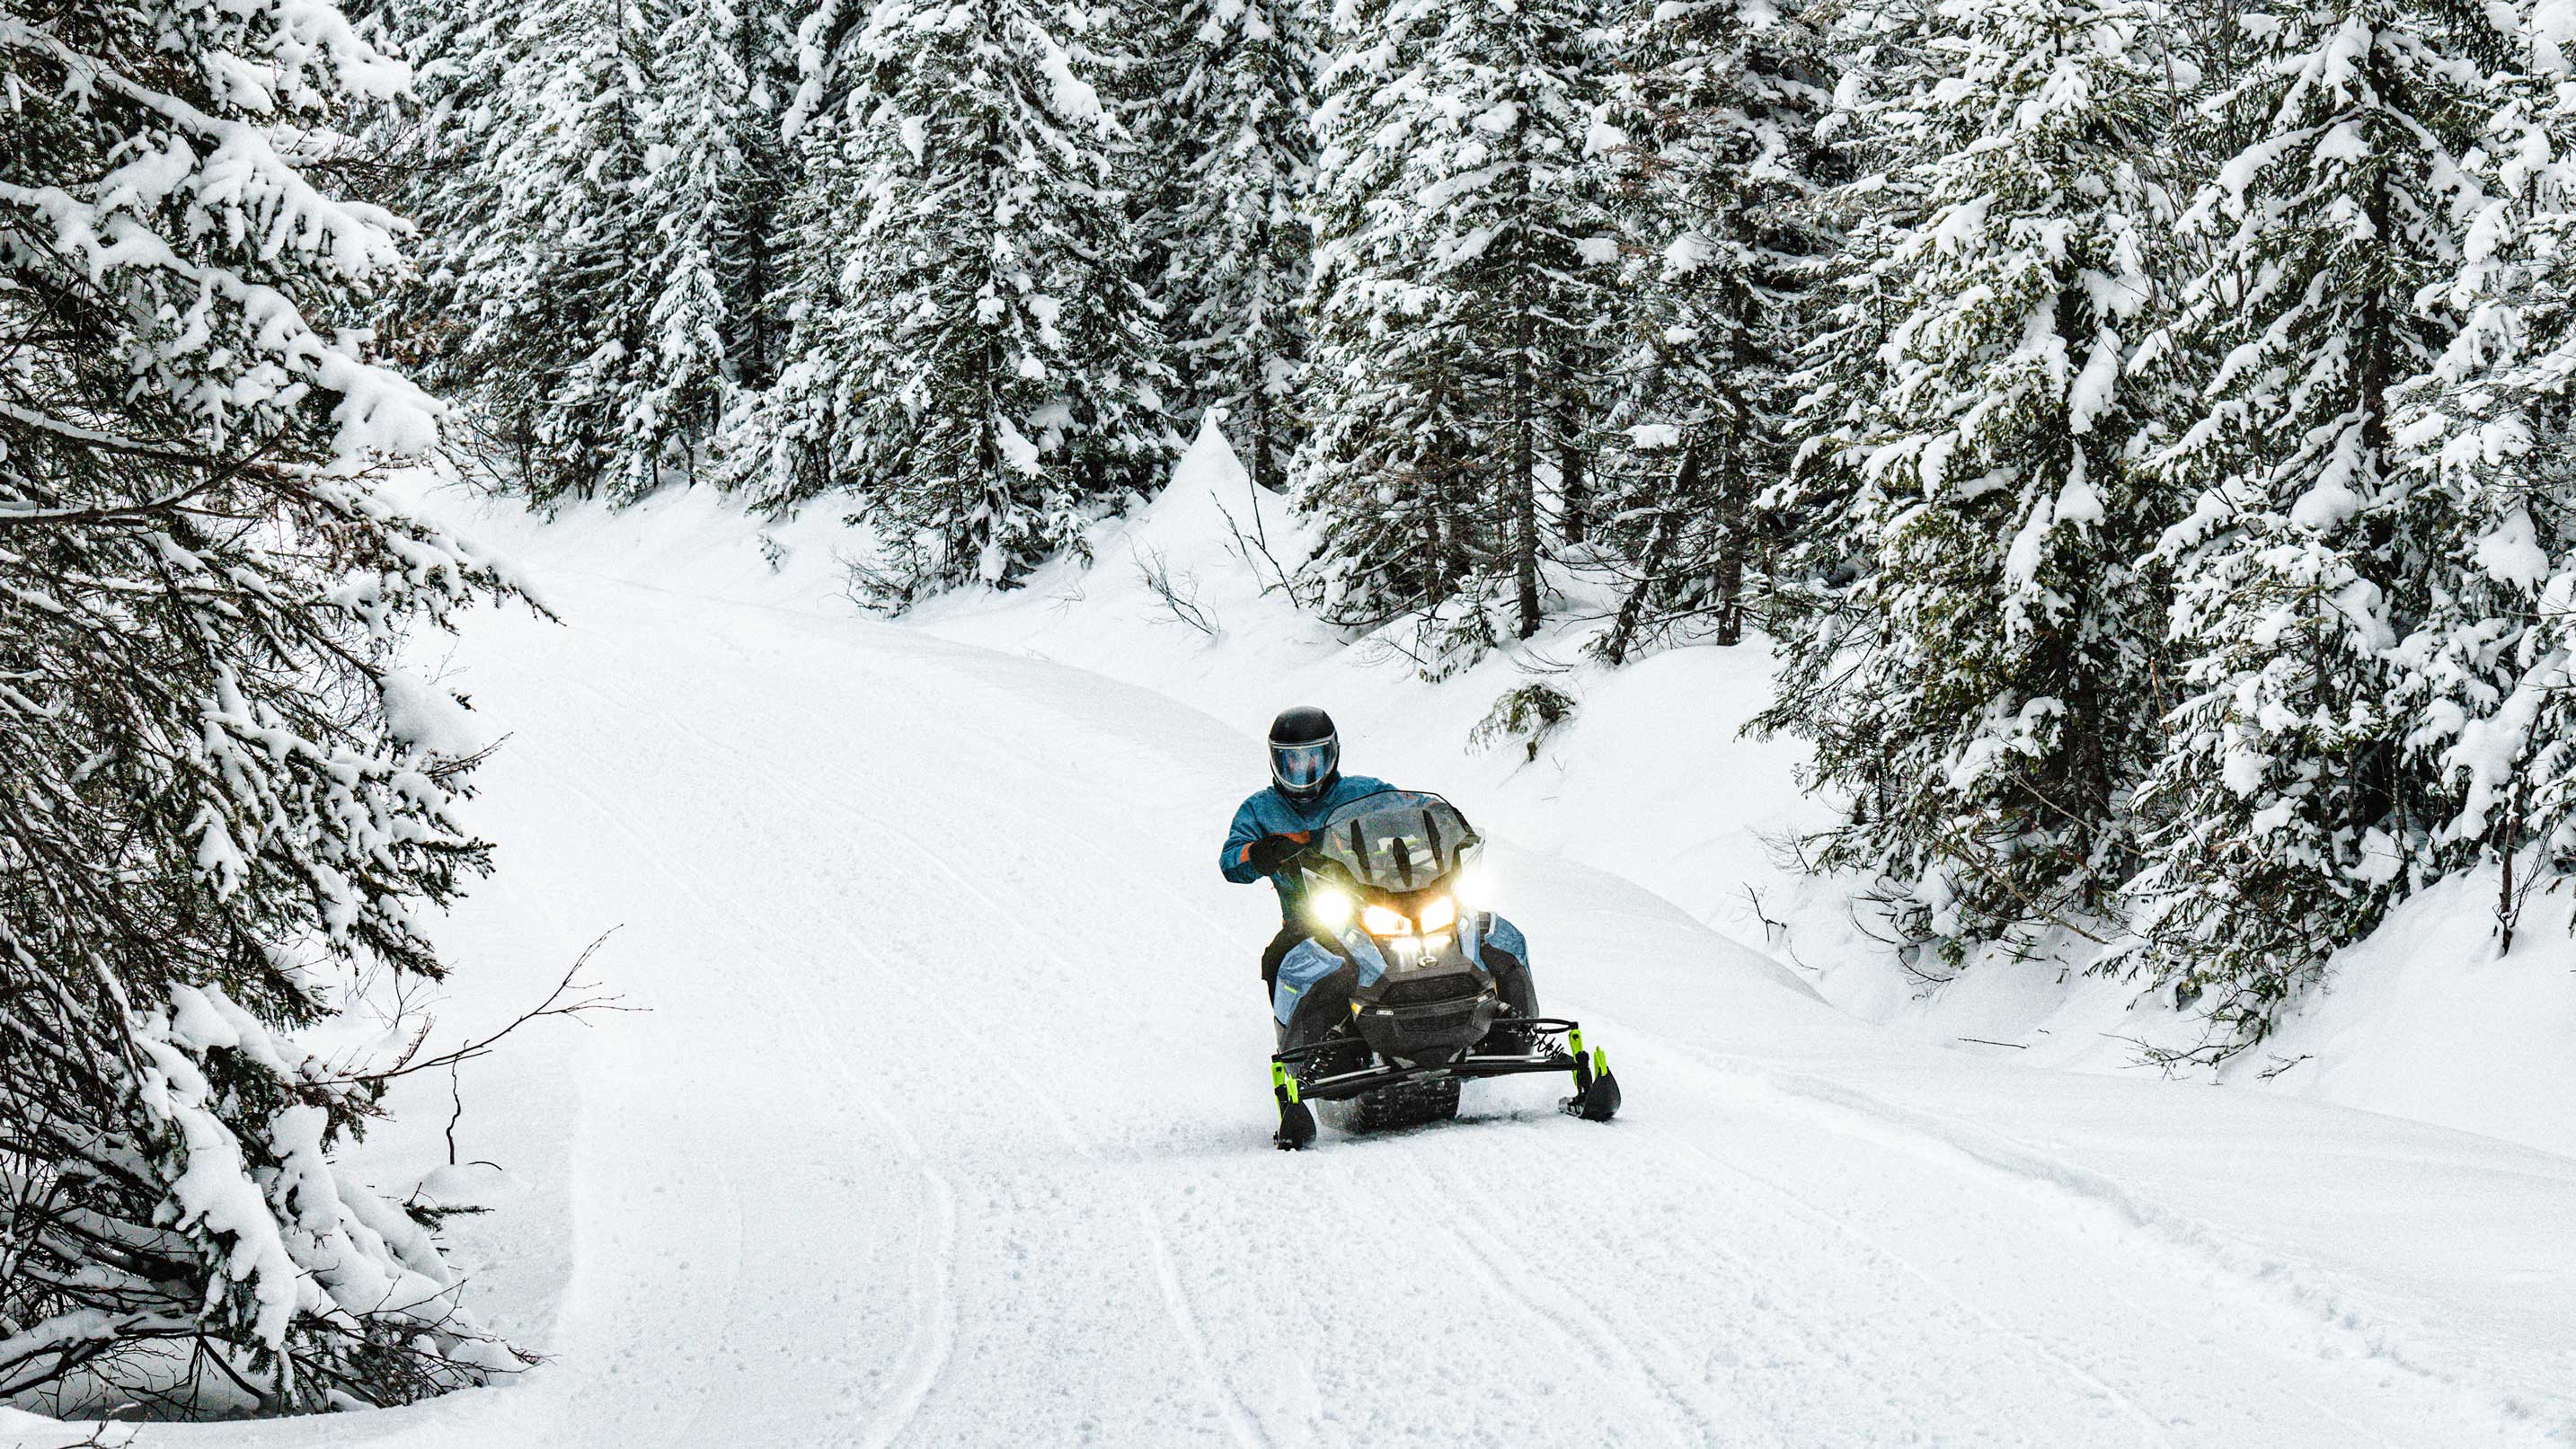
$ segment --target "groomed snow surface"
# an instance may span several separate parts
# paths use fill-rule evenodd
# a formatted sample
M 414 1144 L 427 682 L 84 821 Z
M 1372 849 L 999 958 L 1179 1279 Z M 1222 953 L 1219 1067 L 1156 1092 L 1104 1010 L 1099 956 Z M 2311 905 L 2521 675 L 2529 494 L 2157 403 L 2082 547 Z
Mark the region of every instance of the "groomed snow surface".
M 481 532 L 517 554 L 563 623 L 487 612 L 452 653 L 417 663 L 467 692 L 498 751 L 467 818 L 500 843 L 503 869 L 444 928 L 457 973 L 439 1040 L 507 1021 L 605 930 L 595 974 L 639 1013 L 535 1026 L 463 1073 L 458 1167 L 446 1167 L 447 1083 L 414 1082 L 358 1159 L 385 1186 L 489 1206 L 449 1231 L 485 1319 L 550 1359 L 512 1384 L 401 1410 L 301 1421 L 140 1428 L 134 1442 L 177 1446 L 1536 1445 L 2428 1446 L 2576 1442 L 2576 1159 L 2532 1146 L 2261 1089 L 2067 1070 L 1942 1046 L 1826 1004 L 1810 981 L 1852 971 L 1817 933 L 1784 965 L 1750 900 L 1789 893 L 1756 837 L 1801 819 L 1786 746 L 1726 746 L 1732 779 L 1703 763 L 1760 688 L 1758 660 L 1691 649 L 1593 684 L 1564 753 L 1464 756 L 1459 739 L 1505 676 L 1430 688 L 1296 623 L 1221 546 L 1223 518 L 1178 487 L 1142 519 L 1107 528 L 1098 567 L 896 625 L 864 618 L 832 593 L 833 519 L 781 529 L 766 561 L 740 518 L 691 495 L 543 526 L 487 511 Z M 1352 766 L 1446 792 L 1504 839 L 1496 882 L 1533 941 L 1542 999 L 1608 1048 L 1629 1105 L 1607 1126 L 1558 1115 L 1556 1081 L 1479 1084 L 1458 1124 L 1274 1152 L 1255 952 L 1276 918 L 1267 892 L 1223 884 L 1212 859 L 1231 807 L 1262 778 L 1258 728 L 1293 695 L 1341 714 Z M 1217 638 L 1157 612 L 1130 545 L 1195 578 Z M 2395 1028 L 2343 1042 L 2342 1071 L 2424 1074 Z M 2457 1117 L 2482 1099 L 2466 1087 L 2383 1104 Z M 0 1416 L 0 1438 L 67 1443 L 87 1432 Z M 1207 455 L 1186 481 L 1252 496 Z M 2526 1011 L 2564 1008 L 2535 974 Z M 2543 927 L 2555 982 L 2575 962 Z M 2423 1051 L 2474 1052 L 2450 1026 Z

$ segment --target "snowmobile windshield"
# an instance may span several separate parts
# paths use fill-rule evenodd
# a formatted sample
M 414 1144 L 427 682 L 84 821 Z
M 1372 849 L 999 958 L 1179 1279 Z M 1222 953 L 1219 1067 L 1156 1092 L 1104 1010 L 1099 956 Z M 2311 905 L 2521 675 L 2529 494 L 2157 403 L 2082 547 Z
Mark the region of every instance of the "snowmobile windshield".
M 1336 810 L 1319 829 L 1314 849 L 1364 887 L 1400 894 L 1425 888 L 1457 868 L 1465 851 L 1481 842 L 1457 810 L 1437 795 L 1406 791 L 1386 791 L 1365 796 Z

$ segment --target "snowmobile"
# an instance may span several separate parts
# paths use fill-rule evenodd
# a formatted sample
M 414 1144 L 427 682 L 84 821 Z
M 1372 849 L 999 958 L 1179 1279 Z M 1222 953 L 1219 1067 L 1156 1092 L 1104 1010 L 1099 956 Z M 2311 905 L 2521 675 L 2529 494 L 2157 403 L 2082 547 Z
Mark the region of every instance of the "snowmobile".
M 1357 799 L 1331 814 L 1290 867 L 1301 874 L 1310 938 L 1281 966 L 1281 988 L 1297 998 L 1289 1019 L 1280 1025 L 1270 1071 L 1280 1120 L 1273 1140 L 1281 1150 L 1304 1150 L 1318 1135 L 1313 1103 L 1350 1102 L 1350 1125 L 1364 1132 L 1454 1118 L 1464 1080 L 1532 1073 L 1567 1072 L 1575 1085 L 1561 1110 L 1591 1121 L 1608 1121 L 1621 1105 L 1621 1091 L 1599 1047 L 1587 1048 L 1578 1022 L 1540 1015 L 1526 964 L 1494 939 L 1519 941 L 1518 932 L 1486 909 L 1478 862 L 1483 843 L 1459 812 L 1441 797 L 1421 792 L 1387 791 Z

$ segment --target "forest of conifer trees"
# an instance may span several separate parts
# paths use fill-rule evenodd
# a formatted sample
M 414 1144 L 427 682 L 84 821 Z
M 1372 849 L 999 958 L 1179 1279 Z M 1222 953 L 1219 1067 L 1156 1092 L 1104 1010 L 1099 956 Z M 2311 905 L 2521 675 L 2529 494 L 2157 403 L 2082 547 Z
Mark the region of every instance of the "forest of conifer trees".
M 2566 750 L 2572 488 L 2558 461 L 2576 327 L 2560 297 L 2575 109 L 2558 10 L 2387 0 L 2266 7 L 2198 0 L 1707 0 L 1195 0 L 1175 6 L 460 1 L 408 7 L 424 113 L 394 122 L 425 257 L 404 337 L 431 383 L 469 404 L 494 464 L 534 498 L 632 498 L 682 477 L 737 491 L 758 508 L 841 508 L 879 540 L 858 583 L 889 609 L 959 585 L 1009 586 L 1151 491 L 1202 412 L 1217 407 L 1256 479 L 1290 491 L 1321 531 L 1300 597 L 1349 630 L 1395 629 L 1435 674 L 1590 608 L 1601 661 L 1764 630 L 1785 665 L 1764 726 L 1815 742 L 1815 783 L 1846 811 L 1814 859 L 1865 876 L 1907 937 L 1950 953 L 2084 937 L 2212 1016 L 2214 1056 L 2259 1040 L 2280 1004 L 2406 893 L 2472 862 L 2576 851 L 2576 779 Z

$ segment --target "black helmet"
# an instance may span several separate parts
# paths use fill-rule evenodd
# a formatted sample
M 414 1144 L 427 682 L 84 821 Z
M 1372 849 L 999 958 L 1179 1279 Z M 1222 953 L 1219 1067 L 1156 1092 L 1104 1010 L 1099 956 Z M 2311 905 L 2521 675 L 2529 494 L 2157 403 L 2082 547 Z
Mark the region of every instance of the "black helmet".
M 1338 741 L 1333 721 L 1322 709 L 1299 705 L 1279 713 L 1269 731 L 1268 742 L 1273 782 L 1281 794 L 1302 804 L 1317 799 L 1338 779 Z

